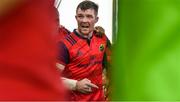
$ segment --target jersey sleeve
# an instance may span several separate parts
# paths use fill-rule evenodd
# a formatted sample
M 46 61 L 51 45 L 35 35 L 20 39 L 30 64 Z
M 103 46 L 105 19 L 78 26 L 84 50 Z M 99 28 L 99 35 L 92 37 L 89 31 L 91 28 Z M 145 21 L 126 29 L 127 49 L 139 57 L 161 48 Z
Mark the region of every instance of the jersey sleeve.
M 58 41 L 58 58 L 57 56 L 58 63 L 59 63 L 65 66 L 65 65 L 69 63 L 69 53 L 68 49 L 64 43 L 60 41 L 59 43 Z

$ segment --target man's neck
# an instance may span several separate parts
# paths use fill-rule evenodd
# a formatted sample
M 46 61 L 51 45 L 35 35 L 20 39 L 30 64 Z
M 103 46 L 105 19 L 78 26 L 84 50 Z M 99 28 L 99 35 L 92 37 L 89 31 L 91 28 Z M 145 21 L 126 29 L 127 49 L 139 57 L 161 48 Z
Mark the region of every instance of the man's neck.
M 93 31 L 86 35 L 81 33 L 77 30 L 76 30 L 80 36 L 85 37 L 83 38 L 91 39 L 92 35 L 93 35 Z

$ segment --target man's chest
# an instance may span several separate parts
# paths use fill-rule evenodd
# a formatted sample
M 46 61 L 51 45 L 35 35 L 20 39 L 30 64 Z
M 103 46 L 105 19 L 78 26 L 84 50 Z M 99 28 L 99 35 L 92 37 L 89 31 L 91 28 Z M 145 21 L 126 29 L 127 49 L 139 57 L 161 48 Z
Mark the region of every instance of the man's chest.
M 92 38 L 90 42 L 86 41 L 88 40 L 82 39 L 78 40 L 76 44 L 71 47 L 69 51 L 70 55 L 70 61 L 78 61 L 76 60 L 82 61 L 83 59 L 83 61 L 87 60 L 87 62 L 92 62 L 101 61 L 103 59 L 104 53 L 106 46 L 106 41 L 102 39 L 100 39 Z

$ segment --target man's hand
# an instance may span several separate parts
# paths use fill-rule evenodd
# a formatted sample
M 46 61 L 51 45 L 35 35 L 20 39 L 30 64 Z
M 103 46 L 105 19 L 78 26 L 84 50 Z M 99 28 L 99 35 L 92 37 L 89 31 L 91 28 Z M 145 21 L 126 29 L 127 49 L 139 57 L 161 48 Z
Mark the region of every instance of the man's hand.
M 92 89 L 90 88 L 97 88 L 98 90 L 99 87 L 92 83 L 91 82 L 91 81 L 86 78 L 84 79 L 83 79 L 77 82 L 76 85 L 76 90 L 82 93 L 88 94 L 88 93 L 92 92 Z
M 99 37 L 101 37 L 105 34 L 105 30 L 100 26 L 96 26 L 94 29 L 95 35 Z
M 22 3 L 26 1 L 27 0 L 0 0 L 0 17 L 4 16 L 6 14 L 10 11 L 12 10 L 10 9 L 13 9 L 18 6 Z

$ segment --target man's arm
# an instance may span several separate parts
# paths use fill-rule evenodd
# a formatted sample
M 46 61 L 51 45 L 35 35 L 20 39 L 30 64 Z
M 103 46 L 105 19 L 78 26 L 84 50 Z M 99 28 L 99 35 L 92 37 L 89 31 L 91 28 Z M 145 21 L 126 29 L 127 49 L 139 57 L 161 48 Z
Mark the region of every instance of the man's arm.
M 97 88 L 99 87 L 92 83 L 91 82 L 89 79 L 85 78 L 79 81 L 63 77 L 61 78 L 66 87 L 70 90 L 76 90 L 82 93 L 88 93 L 92 92 L 92 89 L 90 88 Z M 63 71 L 65 67 L 65 66 L 59 63 L 56 64 L 56 65 L 59 70 L 60 68 L 60 71 Z
M 109 93 L 109 87 L 110 79 L 109 81 L 110 78 L 109 71 L 110 73 L 111 65 L 112 62 L 111 61 L 111 57 L 112 47 L 111 49 L 112 46 L 110 41 L 107 37 L 107 42 L 105 51 L 103 61 L 103 86 L 105 97 L 108 101 Z
M 12 10 L 13 9 L 17 7 L 22 3 L 27 0 L 0 0 L 0 17 L 4 16 L 6 14 Z
M 63 77 L 61 77 L 62 81 L 64 82 L 65 86 L 66 87 L 70 90 L 76 90 L 76 86 L 77 80 L 70 79 Z M 56 67 L 61 71 L 63 71 L 65 67 L 65 66 L 59 63 L 56 63 Z

